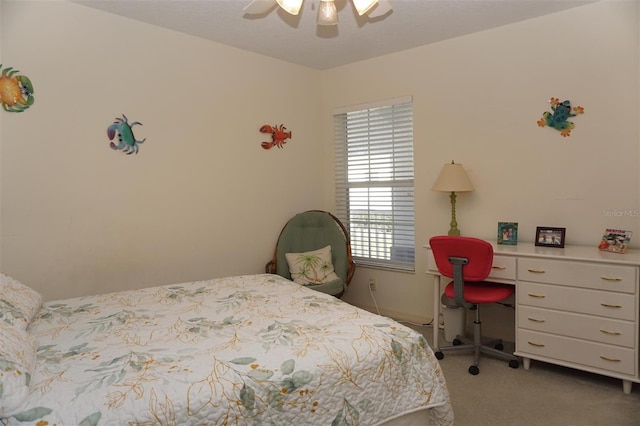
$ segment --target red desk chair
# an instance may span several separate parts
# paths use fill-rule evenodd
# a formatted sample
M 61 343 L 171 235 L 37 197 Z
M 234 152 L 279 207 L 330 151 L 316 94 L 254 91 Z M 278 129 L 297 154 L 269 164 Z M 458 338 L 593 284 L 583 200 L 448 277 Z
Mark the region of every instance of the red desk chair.
M 500 302 L 514 294 L 514 286 L 485 281 L 491 270 L 493 259 L 493 249 L 490 243 L 480 239 L 456 236 L 435 236 L 430 239 L 430 245 L 439 271 L 443 276 L 454 279 L 445 287 L 445 294 L 454 299 L 457 306 L 476 309 L 473 341 L 457 335 L 451 347 L 439 347 L 438 342 L 433 343 L 438 347 L 435 354 L 438 359 L 443 359 L 445 351 L 474 351 L 474 364 L 469 367 L 469 373 L 475 375 L 479 373 L 478 365 L 480 353 L 489 354 L 508 361 L 511 368 L 519 368 L 519 361 L 514 355 L 502 352 L 503 346 L 500 339 L 482 343 L 480 313 L 479 304 Z

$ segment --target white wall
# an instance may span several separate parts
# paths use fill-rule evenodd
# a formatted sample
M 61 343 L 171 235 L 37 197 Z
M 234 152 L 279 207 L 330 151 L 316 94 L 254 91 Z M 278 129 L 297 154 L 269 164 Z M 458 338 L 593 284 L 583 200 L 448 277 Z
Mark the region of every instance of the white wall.
M 230 275 L 263 272 L 281 228 L 295 212 L 321 207 L 323 164 L 305 160 L 323 155 L 319 140 L 318 72 L 67 2 L 11 1 L 2 2 L 2 64 L 20 69 L 34 83 L 36 104 L 20 115 L 4 112 L 1 132 L 2 270 L 43 292 L 48 299 Z M 130 120 L 144 124 L 133 128 L 138 139 L 147 138 L 136 157 L 111 150 L 105 129 L 124 112 Z M 257 132 L 261 125 L 285 123 L 294 136 L 282 149 L 263 150 L 259 144 L 269 136 Z
M 596 245 L 605 227 L 618 227 L 634 230 L 633 247 L 640 246 L 640 230 L 638 217 L 607 217 L 602 211 L 633 211 L 640 208 L 640 191 L 638 134 L 640 119 L 639 14 L 637 1 L 603 2 L 326 71 L 314 71 L 65 2 L 26 2 L 5 0 L 1 3 L 0 62 L 20 69 L 34 81 L 37 103 L 23 115 L 1 112 L 0 149 L 0 229 L 1 269 L 44 292 L 48 299 L 234 274 L 261 272 L 281 227 L 292 214 L 310 208 L 334 209 L 332 110 L 337 107 L 405 95 L 414 95 L 416 176 L 417 261 L 414 275 L 359 268 L 344 300 L 372 308 L 366 285 L 369 277 L 377 277 L 377 301 L 383 313 L 423 322 L 431 318 L 431 289 L 422 248 L 430 236 L 449 229 L 449 196 L 429 190 L 442 165 L 452 160 L 463 163 L 477 190 L 458 197 L 458 222 L 463 234 L 494 239 L 498 221 L 519 221 L 521 242 L 532 242 L 536 225 L 567 227 L 567 243 Z M 562 138 L 556 130 L 535 125 L 553 95 L 585 107 L 586 113 L 573 120 L 577 126 L 569 138 Z M 136 136 L 148 138 L 136 157 L 109 150 L 105 129 L 121 112 L 145 125 L 134 128 Z M 284 122 L 295 135 L 283 150 L 263 151 L 258 144 L 265 139 L 257 130 L 262 124 Z
M 432 235 L 446 233 L 449 228 L 450 207 L 448 194 L 433 192 L 431 187 L 443 164 L 453 160 L 464 165 L 477 190 L 458 195 L 457 218 L 462 234 L 496 240 L 498 221 L 518 222 L 520 243 L 532 243 L 536 226 L 567 227 L 567 244 L 597 245 L 606 227 L 629 229 L 636 233 L 631 245 L 637 248 L 640 242 L 639 117 L 639 86 L 638 1 L 606 1 L 330 70 L 322 74 L 325 87 L 323 105 L 325 139 L 330 139 L 331 111 L 337 107 L 403 95 L 414 95 L 414 115 L 417 261 L 415 274 L 395 274 L 360 268 L 345 299 L 360 305 L 373 306 L 367 287 L 369 277 L 377 277 L 377 301 L 384 313 L 423 321 L 431 318 L 431 285 L 424 273 L 426 266 L 423 247 Z M 553 96 L 585 107 L 585 114 L 572 119 L 576 126 L 570 137 L 564 139 L 555 129 L 538 127 L 536 122 L 549 107 L 548 101 Z M 607 212 L 632 212 L 632 216 L 607 216 Z M 327 187 L 333 187 L 333 180 L 328 176 Z

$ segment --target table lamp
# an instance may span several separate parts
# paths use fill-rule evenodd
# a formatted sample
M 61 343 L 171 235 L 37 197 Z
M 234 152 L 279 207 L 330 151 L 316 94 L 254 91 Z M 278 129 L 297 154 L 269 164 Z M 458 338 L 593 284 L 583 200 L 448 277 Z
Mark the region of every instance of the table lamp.
M 451 218 L 450 229 L 447 235 L 456 236 L 460 235 L 460 231 L 457 227 L 455 208 L 456 200 L 456 192 L 467 192 L 475 190 L 473 186 L 461 164 L 457 164 L 453 161 L 449 164 L 445 164 L 441 171 L 432 188 L 433 191 L 450 192 L 451 210 Z

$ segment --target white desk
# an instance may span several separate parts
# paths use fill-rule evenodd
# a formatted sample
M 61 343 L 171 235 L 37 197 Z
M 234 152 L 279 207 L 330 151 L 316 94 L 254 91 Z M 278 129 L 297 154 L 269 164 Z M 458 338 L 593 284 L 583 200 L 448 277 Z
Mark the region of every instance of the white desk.
M 493 244 L 494 250 L 493 268 L 489 280 L 514 285 L 516 289 L 516 355 L 522 357 L 524 368 L 529 369 L 531 359 L 557 364 L 622 379 L 624 393 L 631 393 L 632 382 L 640 383 L 639 311 L 640 250 L 629 250 L 624 254 L 609 253 L 587 246 L 567 246 L 563 248 L 536 247 L 531 243 L 513 246 Z M 426 272 L 434 277 L 434 316 L 433 331 L 434 345 L 438 345 L 439 331 L 437 321 L 440 311 L 440 277 L 430 248 L 427 244 L 428 267 Z

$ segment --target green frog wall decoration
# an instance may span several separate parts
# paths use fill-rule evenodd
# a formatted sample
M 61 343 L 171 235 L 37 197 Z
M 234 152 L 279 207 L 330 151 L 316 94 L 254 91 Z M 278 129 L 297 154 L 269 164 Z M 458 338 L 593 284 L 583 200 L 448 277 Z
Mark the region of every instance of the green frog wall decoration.
M 572 108 L 569 100 L 567 100 L 560 102 L 558 98 L 553 97 L 549 100 L 552 112 L 544 112 L 542 118 L 537 121 L 539 127 L 549 126 L 554 128 L 559 131 L 563 137 L 568 137 L 573 129 L 575 128 L 575 124 L 567 119 L 584 113 L 584 108 L 581 106 L 574 107 Z

